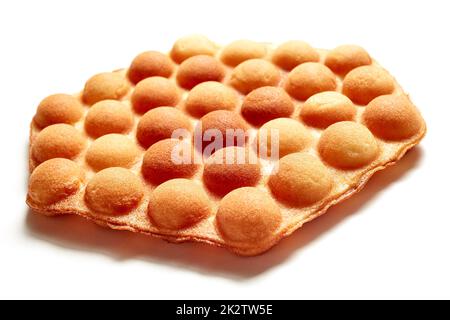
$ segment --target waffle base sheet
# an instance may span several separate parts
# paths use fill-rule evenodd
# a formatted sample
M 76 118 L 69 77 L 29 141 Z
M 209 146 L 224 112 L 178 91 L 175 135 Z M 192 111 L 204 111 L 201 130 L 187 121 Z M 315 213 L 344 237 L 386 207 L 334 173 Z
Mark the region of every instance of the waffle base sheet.
M 293 105 L 291 114 L 283 117 L 297 121 L 307 130 L 310 140 L 305 146 L 296 152 L 314 157 L 325 169 L 331 181 L 331 187 L 323 197 L 311 203 L 301 204 L 289 201 L 270 186 L 271 175 L 262 174 L 256 182 L 241 186 L 258 190 L 279 209 L 278 221 L 265 224 L 263 216 L 255 220 L 255 228 L 262 228 L 259 233 L 246 237 L 246 232 L 250 230 L 247 220 L 242 222 L 242 227 L 238 224 L 220 226 L 217 215 L 221 209 L 222 201 L 227 193 L 234 192 L 238 187 L 224 194 L 205 184 L 203 163 L 191 175 L 180 177 L 188 180 L 201 188 L 208 201 L 208 214 L 199 216 L 181 227 L 168 227 L 149 216 L 149 209 L 152 205 L 152 195 L 163 182 L 150 181 L 142 173 L 143 158 L 149 146 L 143 144 L 137 137 L 137 131 L 143 115 L 160 106 L 153 106 L 144 111 L 135 105 L 133 98 L 136 85 L 131 79 L 130 69 L 121 69 L 110 73 L 126 82 L 127 88 L 111 99 L 119 100 L 132 114 L 132 125 L 127 132 L 117 132 L 128 138 L 135 146 L 137 151 L 132 163 L 118 166 L 123 167 L 138 178 L 143 187 L 144 193 L 133 207 L 120 213 L 102 212 L 85 198 L 88 185 L 102 169 L 95 168 L 96 159 L 87 161 L 92 144 L 103 136 L 94 136 L 86 131 L 86 120 L 93 105 L 101 101 L 102 97 L 89 101 L 88 86 L 80 93 L 72 95 L 82 106 L 82 116 L 69 125 L 76 129 L 85 143 L 80 151 L 69 158 L 82 170 L 83 176 L 77 188 L 63 196 L 58 195 L 58 202 L 41 201 L 38 196 L 43 190 L 33 190 L 31 183 L 26 202 L 35 212 L 51 216 L 69 214 L 79 215 L 100 225 L 115 229 L 143 233 L 175 243 L 193 241 L 224 247 L 240 255 L 249 256 L 261 254 L 298 229 L 305 223 L 322 215 L 332 206 L 352 196 L 362 189 L 374 173 L 396 163 L 410 149 L 420 142 L 426 131 L 425 123 L 419 113 L 414 131 L 405 138 L 388 139 L 374 127 L 367 126 L 364 113 L 374 98 L 362 104 L 360 96 L 351 96 L 344 88 L 346 79 L 355 70 L 366 66 L 375 67 L 387 73 L 375 60 L 342 72 L 328 61 L 330 50 L 314 49 L 318 56 L 314 63 L 329 66 L 335 78 L 335 92 L 344 93 L 351 98 L 356 109 L 351 121 L 370 129 L 378 149 L 376 156 L 363 165 L 347 168 L 337 165 L 336 161 L 326 158 L 327 153 L 321 153 L 320 146 L 324 133 L 331 126 L 319 126 L 303 121 L 302 109 L 307 99 L 291 93 L 288 89 L 291 74 L 296 68 L 276 60 L 277 46 L 269 44 L 260 44 L 254 49 L 251 42 L 223 47 L 211 43 L 205 38 L 186 38 L 184 47 L 178 41 L 168 56 L 174 68 L 164 76 L 177 87 L 180 98 L 172 107 L 180 111 L 194 129 L 205 115 L 196 115 L 186 109 L 186 102 L 193 88 L 203 81 L 214 80 L 214 67 L 206 74 L 184 67 L 191 57 L 202 56 L 212 57 L 225 71 L 217 80 L 236 94 L 237 102 L 232 112 L 242 117 L 252 136 L 256 137 L 261 126 L 273 119 L 255 124 L 254 118 L 243 117 L 242 103 L 252 91 L 265 85 L 263 80 L 259 85 L 250 82 L 250 89 L 244 84 L 236 84 L 237 70 L 244 62 L 254 59 L 268 61 L 280 75 L 275 84 L 268 85 L 285 89 L 290 95 Z M 51 160 L 39 158 L 39 151 L 36 146 L 42 131 L 58 122 L 42 126 L 42 119 L 35 117 L 30 126 L 30 173 L 32 174 L 39 165 Z M 393 88 L 388 95 L 409 97 L 392 77 Z M 260 165 L 261 172 L 266 172 L 274 165 L 273 161 L 262 159 Z M 229 231 L 244 234 L 235 238 Z M 178 202 L 176 190 L 173 195 L 173 202 Z M 255 203 L 255 213 L 263 212 Z M 258 48 L 265 48 L 258 57 Z M 161 124 L 171 120 L 160 119 Z M 111 143 L 110 149 L 119 147 Z M 186 81 L 181 75 L 187 72 Z M 390 124 L 387 118 L 386 131 Z M 243 206 L 242 216 L 247 209 Z M 240 220 L 231 215 L 235 222 Z M 194 86 L 188 79 L 194 79 Z M 295 181 L 296 177 L 294 173 L 291 178 Z M 201 68 L 201 63 L 193 67 Z

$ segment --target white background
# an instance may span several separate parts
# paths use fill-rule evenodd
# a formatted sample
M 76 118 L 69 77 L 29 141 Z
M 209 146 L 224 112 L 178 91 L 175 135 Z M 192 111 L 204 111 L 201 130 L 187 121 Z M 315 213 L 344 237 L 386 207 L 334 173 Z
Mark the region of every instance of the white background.
M 449 186 L 450 86 L 449 1 L 381 1 L 260 1 L 40 1 L 0 1 L 0 48 L 1 129 L 0 298 L 255 298 L 450 298 L 450 233 Z M 46 95 L 57 92 L 79 92 L 87 78 L 96 73 L 126 66 L 136 54 L 147 49 L 169 50 L 175 38 L 192 33 L 202 33 L 222 44 L 241 38 L 272 42 L 294 39 L 306 40 L 316 47 L 331 48 L 344 43 L 360 44 L 396 77 L 422 111 L 429 127 L 425 140 L 395 166 L 375 175 L 362 192 L 332 209 L 324 216 L 307 225 L 264 255 L 254 258 L 239 258 L 224 250 L 196 244 L 173 245 L 143 236 L 103 229 L 79 218 L 47 218 L 31 213 L 26 205 L 28 126 L 38 103 Z

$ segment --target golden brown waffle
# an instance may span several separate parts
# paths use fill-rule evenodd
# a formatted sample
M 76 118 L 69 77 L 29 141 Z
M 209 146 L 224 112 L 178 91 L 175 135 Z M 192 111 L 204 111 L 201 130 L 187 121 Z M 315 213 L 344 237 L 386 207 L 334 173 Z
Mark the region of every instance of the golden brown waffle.
M 177 40 L 168 56 L 152 50 L 138 55 L 128 69 L 98 74 L 88 80 L 82 92 L 75 95 L 53 94 L 42 101 L 31 124 L 30 143 L 30 178 L 27 202 L 34 211 L 48 215 L 77 214 L 110 228 L 144 233 L 173 242 L 196 241 L 225 247 L 241 255 L 255 255 L 264 252 L 307 222 L 326 212 L 328 208 L 358 192 L 375 172 L 395 163 L 425 135 L 426 127 L 421 115 L 392 76 L 375 61 L 361 47 L 349 45 L 338 47 L 330 51 L 315 49 L 300 41 L 292 41 L 276 46 L 248 41 L 238 41 L 221 48 L 203 36 L 189 36 Z M 251 134 L 245 145 L 221 149 L 201 163 L 176 165 L 170 161 L 171 150 L 181 142 L 170 139 L 173 129 L 182 128 L 192 132 L 201 122 L 203 129 L 249 129 Z M 253 148 L 251 142 L 258 138 L 259 128 L 279 130 L 281 160 L 277 162 L 262 157 L 257 163 L 218 165 L 213 160 L 225 157 L 224 150 L 238 150 L 245 147 L 249 156 L 263 150 Z M 275 174 L 266 174 L 273 168 L 278 168 Z M 200 149 L 192 148 L 193 154 Z

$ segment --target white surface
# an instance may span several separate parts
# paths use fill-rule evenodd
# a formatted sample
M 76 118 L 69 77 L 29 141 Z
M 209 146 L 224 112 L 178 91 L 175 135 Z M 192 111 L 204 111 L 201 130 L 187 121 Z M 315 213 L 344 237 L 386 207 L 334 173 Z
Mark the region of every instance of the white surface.
M 2 204 L 0 228 L 0 298 L 332 298 L 450 298 L 450 212 L 448 208 L 449 190 L 449 78 L 450 66 L 448 1 L 426 1 L 421 4 L 411 1 L 375 1 L 373 6 L 361 1 L 269 1 L 226 1 L 88 1 L 0 1 L 0 29 L 2 44 L 0 56 L 2 107 L 1 135 L 2 147 L 1 165 L 3 176 L 0 184 Z M 57 92 L 75 92 L 81 89 L 86 79 L 96 73 L 126 66 L 137 53 L 147 49 L 168 50 L 175 39 L 188 33 L 203 33 L 221 44 L 240 38 L 278 42 L 289 39 L 303 39 L 317 47 L 330 48 L 345 43 L 355 43 L 363 46 L 396 77 L 422 111 L 428 125 L 428 133 L 424 141 L 395 166 L 376 175 L 361 193 L 332 209 L 324 216 L 301 229 L 263 256 L 252 258 L 239 258 L 223 250 L 195 244 L 173 245 L 143 236 L 103 229 L 79 218 L 47 218 L 28 212 L 26 204 L 28 126 L 38 103 L 46 95 Z

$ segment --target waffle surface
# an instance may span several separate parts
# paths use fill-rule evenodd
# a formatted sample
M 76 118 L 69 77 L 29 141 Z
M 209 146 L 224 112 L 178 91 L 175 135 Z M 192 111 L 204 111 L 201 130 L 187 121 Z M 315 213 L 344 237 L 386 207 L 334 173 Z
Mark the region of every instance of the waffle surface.
M 177 40 L 169 54 L 152 51 L 141 53 L 131 63 L 129 68 L 95 75 L 87 81 L 82 92 L 74 95 L 58 94 L 47 97 L 39 105 L 30 130 L 30 177 L 27 204 L 37 212 L 49 215 L 76 214 L 111 228 L 144 233 L 174 242 L 197 241 L 225 247 L 240 255 L 255 255 L 264 252 L 307 222 L 326 212 L 328 208 L 358 192 L 375 172 L 395 163 L 425 135 L 426 127 L 420 113 L 392 76 L 358 46 L 346 45 L 330 50 L 315 49 L 300 41 L 290 41 L 277 46 L 240 39 L 222 48 L 203 36 L 189 36 Z M 183 129 L 192 134 L 201 122 L 202 128 L 249 130 L 250 135 L 245 142 L 233 141 L 233 145 L 220 149 L 199 163 L 173 164 L 170 152 L 179 144 L 188 144 L 193 158 L 205 148 L 193 146 L 190 138 L 181 142 L 170 138 L 174 130 Z M 258 141 L 261 129 L 278 129 L 280 161 L 258 158 L 257 163 L 218 164 L 214 161 L 245 148 L 245 156 L 257 155 L 261 150 L 253 148 L 252 141 Z

